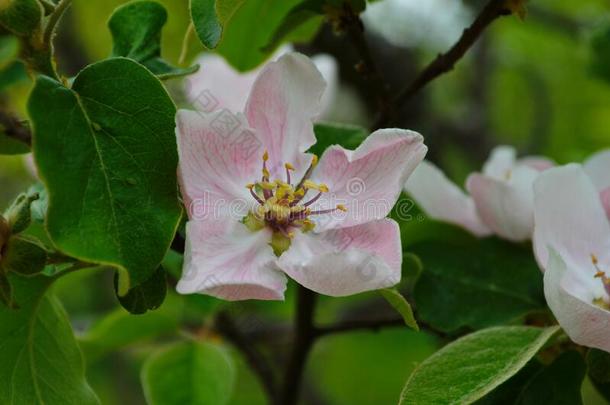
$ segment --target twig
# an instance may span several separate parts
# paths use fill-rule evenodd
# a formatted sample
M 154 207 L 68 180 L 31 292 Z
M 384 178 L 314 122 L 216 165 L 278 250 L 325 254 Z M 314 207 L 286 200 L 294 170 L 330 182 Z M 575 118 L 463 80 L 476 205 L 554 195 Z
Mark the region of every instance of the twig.
M 470 27 L 466 28 L 459 39 L 446 53 L 438 55 L 394 100 L 394 105 L 400 105 L 406 102 L 432 81 L 438 77 L 452 70 L 456 64 L 472 46 L 490 24 L 501 16 L 510 15 L 511 11 L 505 6 L 505 0 L 490 0 L 475 20 Z M 389 117 L 383 110 L 375 126 L 380 127 L 387 123 Z
M 57 5 L 54 10 L 50 16 L 44 31 L 43 42 L 44 45 L 49 46 L 51 43 L 52 37 L 55 31 L 57 24 L 67 9 L 71 4 L 73 0 L 61 0 Z
M 276 401 L 276 405 L 293 405 L 297 403 L 298 399 L 307 357 L 316 337 L 317 332 L 313 322 L 317 296 L 315 293 L 299 285 L 298 289 L 296 322 L 295 327 L 295 339 L 285 375 L 284 383 L 280 395 Z
M 380 111 L 389 116 L 393 116 L 394 110 L 392 100 L 386 83 L 382 76 L 372 55 L 364 33 L 364 25 L 359 15 L 353 11 L 347 2 L 344 5 L 344 14 L 342 18 L 342 23 L 361 59 L 360 63 L 356 65 L 356 70 L 370 80 L 372 88 L 377 94 Z
M 32 135 L 30 129 L 20 120 L 11 114 L 5 111 L 0 110 L 0 130 L 3 130 L 4 134 L 9 137 L 19 141 L 31 147 Z
M 247 361 L 258 377 L 268 397 L 272 399 L 276 397 L 276 392 L 275 377 L 272 369 L 266 358 L 258 351 L 257 351 L 244 335 L 239 331 L 232 318 L 225 312 L 220 311 L 215 318 L 215 328 L 238 349 L 243 353 Z

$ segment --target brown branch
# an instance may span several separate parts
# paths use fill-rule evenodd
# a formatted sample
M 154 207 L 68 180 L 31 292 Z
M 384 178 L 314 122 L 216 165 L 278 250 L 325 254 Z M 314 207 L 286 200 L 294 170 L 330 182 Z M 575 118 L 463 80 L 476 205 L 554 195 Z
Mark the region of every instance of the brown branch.
M 391 98 L 388 87 L 382 75 L 379 70 L 370 50 L 365 35 L 365 28 L 360 16 L 351 9 L 350 5 L 346 2 L 344 5 L 343 15 L 341 20 L 342 25 L 349 36 L 354 47 L 360 56 L 361 62 L 356 65 L 356 71 L 369 80 L 373 90 L 377 95 L 377 99 L 380 111 L 388 116 L 393 116 L 394 111 L 392 98 Z
M 228 313 L 220 311 L 216 316 L 215 321 L 215 326 L 218 332 L 222 335 L 236 347 L 245 356 L 246 360 L 258 377 L 269 399 L 276 399 L 276 393 L 275 376 L 271 366 L 266 359 L 239 330 Z
M 319 337 L 332 334 L 363 330 L 367 330 L 376 332 L 384 328 L 393 327 L 406 327 L 403 318 L 395 318 L 393 319 L 358 320 L 342 321 L 332 325 L 317 328 L 316 332 Z
M 510 15 L 511 11 L 505 6 L 505 0 L 490 0 L 475 20 L 470 27 L 466 28 L 457 42 L 444 54 L 439 54 L 394 100 L 394 105 L 401 105 L 410 99 L 428 84 L 440 76 L 452 70 L 457 63 L 473 45 L 489 25 L 501 16 Z M 382 111 L 375 127 L 380 127 L 386 124 L 389 118 L 387 113 Z
M 293 405 L 297 403 L 302 382 L 302 378 L 304 371 L 308 354 L 315 340 L 317 332 L 313 321 L 316 303 L 317 294 L 299 285 L 298 289 L 296 322 L 295 327 L 295 338 L 290 358 L 286 370 L 284 383 L 280 395 L 276 400 L 276 405 Z
M 31 132 L 28 126 L 23 122 L 13 115 L 5 111 L 0 109 L 0 130 L 2 130 L 6 136 L 12 138 L 25 144 L 31 147 L 32 136 Z

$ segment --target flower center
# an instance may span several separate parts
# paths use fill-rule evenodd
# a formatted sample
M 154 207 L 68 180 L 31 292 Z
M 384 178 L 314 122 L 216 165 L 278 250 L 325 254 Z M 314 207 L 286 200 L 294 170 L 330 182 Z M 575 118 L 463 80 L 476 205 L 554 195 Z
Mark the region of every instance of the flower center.
M 329 192 L 328 186 L 322 183 L 314 183 L 309 178 L 318 160 L 315 154 L 309 168 L 299 183 L 293 186 L 291 174 L 295 169 L 290 163 L 285 163 L 285 180 L 275 179 L 271 181 L 267 163 L 269 157 L 266 151 L 263 156 L 262 176 L 260 181 L 246 185 L 252 196 L 257 202 L 259 206 L 248 214 L 243 222 L 252 230 L 258 230 L 265 226 L 273 229 L 275 238 L 285 237 L 287 244 L 294 235 L 294 231 L 299 229 L 303 232 L 308 232 L 314 229 L 315 225 L 309 218 L 316 215 L 330 214 L 337 211 L 346 211 L 346 206 L 338 204 L 334 209 L 314 210 L 310 208 L 323 194 Z M 317 193 L 310 199 L 306 199 L 308 192 L 313 190 Z
M 596 270 L 594 277 L 601 279 L 608 297 L 602 297 L 594 299 L 594 304 L 599 306 L 605 309 L 610 310 L 610 303 L 608 299 L 610 296 L 610 279 L 605 272 L 601 270 L 598 260 L 597 256 L 591 253 L 591 259 L 594 266 Z

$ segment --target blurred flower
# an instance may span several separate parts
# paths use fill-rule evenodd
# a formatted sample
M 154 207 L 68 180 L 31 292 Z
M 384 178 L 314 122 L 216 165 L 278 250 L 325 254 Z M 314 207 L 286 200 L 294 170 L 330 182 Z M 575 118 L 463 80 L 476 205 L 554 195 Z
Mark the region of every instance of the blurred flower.
M 535 218 L 534 245 L 536 257 L 544 273 L 544 290 L 548 305 L 559 322 L 571 339 L 579 344 L 604 350 L 610 352 L 610 279 L 605 272 L 610 271 L 610 206 L 608 198 L 610 187 L 610 151 L 605 151 L 593 157 L 583 165 L 573 164 L 549 170 L 541 175 L 534 185 L 535 201 Z
M 309 289 L 328 295 L 341 296 L 392 286 L 400 280 L 402 255 L 398 225 L 386 216 L 394 204 L 407 177 L 427 153 L 421 135 L 406 130 L 384 129 L 371 134 L 354 152 L 338 146 L 331 146 L 320 159 L 304 152 L 314 145 L 313 120 L 320 112 L 320 99 L 325 86 L 322 76 L 307 57 L 292 52 L 265 66 L 254 83 L 243 114 L 235 116 L 259 142 L 258 148 L 247 148 L 232 135 L 222 132 L 217 124 L 223 113 L 206 114 L 182 110 L 177 114 L 177 132 L 180 158 L 179 173 L 181 188 L 190 219 L 186 228 L 186 248 L 183 275 L 176 289 L 181 293 L 203 293 L 229 300 L 258 299 L 283 299 L 287 281 L 286 274 Z
M 494 233 L 503 238 L 514 241 L 520 241 L 530 239 L 533 229 L 533 183 L 541 171 L 553 166 L 550 160 L 540 157 L 528 157 L 517 160 L 515 148 L 501 145 L 493 150 L 481 173 L 472 173 L 467 180 L 466 187 L 471 196 L 466 194 L 431 163 L 426 162 L 418 167 L 407 183 L 405 189 L 430 217 L 461 226 L 477 236 L 486 236 Z
M 243 111 L 249 93 L 263 67 L 247 72 L 239 72 L 229 65 L 222 56 L 214 53 L 204 53 L 198 59 L 196 63 L 200 64 L 201 68 L 198 72 L 185 81 L 187 96 L 190 102 L 197 107 L 198 101 L 202 94 L 206 97 L 213 97 L 217 103 L 216 109 L 226 108 L 231 111 Z M 336 61 L 332 56 L 325 54 L 312 56 L 312 60 L 326 81 L 327 86 L 322 98 L 321 119 L 325 118 L 331 105 L 335 101 L 338 84 L 338 69 Z M 288 45 L 283 45 L 270 60 L 275 60 L 280 56 L 292 52 L 292 47 Z
M 394 45 L 406 47 L 423 46 L 436 50 L 443 49 L 455 42 L 463 30 L 469 23 L 471 16 L 469 9 L 461 1 L 449 0 L 386 0 L 369 4 L 363 16 L 366 26 L 383 37 Z

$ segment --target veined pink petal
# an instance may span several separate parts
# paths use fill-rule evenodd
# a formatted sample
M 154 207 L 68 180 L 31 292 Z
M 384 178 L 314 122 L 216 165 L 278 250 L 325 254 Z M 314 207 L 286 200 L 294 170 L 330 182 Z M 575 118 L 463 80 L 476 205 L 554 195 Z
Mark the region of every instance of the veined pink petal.
M 544 289 L 547 302 L 553 313 L 562 327 L 574 342 L 586 346 L 596 348 L 610 352 L 610 312 L 593 305 L 593 299 L 605 297 L 605 291 L 597 292 L 602 295 L 598 295 L 593 291 L 584 291 L 578 279 L 574 279 L 573 275 L 575 271 L 571 269 L 557 252 L 553 248 L 549 248 L 549 258 L 544 277 Z M 596 280 L 600 286 L 602 280 Z
M 385 217 L 394 205 L 408 177 L 423 159 L 428 149 L 423 143 L 423 137 L 418 133 L 400 129 L 384 129 L 373 132 L 354 152 L 337 145 L 327 148 L 312 176 L 312 181 L 325 183 L 329 187 L 330 193 L 324 193 L 312 209 L 333 209 L 338 203 L 346 206 L 347 212 L 338 211 L 332 214 L 311 217 L 316 223 L 316 232 L 339 227 L 349 227 Z
M 603 206 L 606 212 L 607 217 L 610 221 L 610 187 L 608 187 L 600 193 L 600 198 Z
M 249 94 L 258 74 L 259 69 L 247 72 L 239 72 L 229 65 L 222 56 L 215 53 L 205 52 L 196 61 L 201 67 L 199 71 L 185 80 L 185 92 L 189 101 L 197 110 L 208 113 L 224 109 L 243 112 Z
M 583 165 L 584 170 L 591 179 L 598 191 L 602 191 L 610 187 L 610 149 L 609 149 L 598 152 L 585 161 Z
M 474 200 L 478 212 L 484 223 L 498 235 L 506 239 L 514 241 L 522 241 L 531 238 L 533 227 L 533 184 L 539 172 L 524 166 L 518 166 L 505 173 L 505 178 L 501 179 L 475 173 L 469 176 L 466 187 Z
M 201 293 L 231 301 L 252 299 L 267 300 L 283 300 L 287 279 L 277 268 L 275 256 L 270 246 L 271 231 L 266 229 L 256 232 L 249 231 L 242 223 L 236 221 L 211 219 L 203 221 L 191 221 L 187 222 L 185 258 L 182 277 L 177 286 L 177 291 L 182 294 Z
M 238 117 L 224 110 L 214 114 L 204 114 L 192 111 L 179 110 L 176 117 L 177 125 L 176 129 L 179 157 L 179 179 L 184 202 L 188 210 L 189 218 L 202 219 L 212 216 L 232 215 L 236 222 L 248 213 L 249 205 L 254 202 L 245 186 L 260 178 L 263 149 L 254 132 L 246 128 L 240 121 Z M 236 127 L 232 133 L 224 133 L 225 127 L 220 122 L 227 119 Z
M 509 172 L 514 168 L 516 161 L 516 152 L 515 148 L 508 146 L 498 146 L 492 150 L 488 159 L 483 167 L 482 173 L 487 176 L 498 179 L 502 179 L 506 178 L 508 172 Z
M 411 195 L 426 214 L 432 218 L 457 225 L 464 228 L 477 236 L 486 236 L 491 234 L 491 230 L 482 222 L 476 210 L 473 199 L 454 183 L 440 170 L 433 163 L 423 160 L 408 179 L 404 190 Z
M 325 80 L 308 57 L 297 53 L 291 53 L 281 57 L 278 61 L 267 64 L 256 80 L 247 103 L 245 111 L 250 126 L 256 130 L 264 146 L 269 152 L 269 169 L 273 178 L 283 178 L 284 164 L 289 163 L 295 167 L 294 178 L 301 178 L 312 158 L 303 153 L 314 144 L 316 139 L 313 130 L 313 121 L 321 111 L 321 98 L 325 88 Z
M 610 265 L 610 225 L 600 200 L 599 194 L 591 180 L 585 173 L 580 165 L 571 164 L 548 170 L 541 174 L 534 185 L 535 226 L 534 237 L 534 246 L 537 259 L 542 268 L 546 268 L 548 257 L 548 247 L 555 249 L 561 256 L 569 268 L 582 272 L 583 279 L 592 281 L 596 270 L 592 263 L 591 255 L 595 255 L 603 266 Z M 596 278 L 595 283 L 601 285 L 601 281 Z
M 390 287 L 400 282 L 402 254 L 398 224 L 389 219 L 383 219 L 352 227 L 336 229 L 321 233 L 297 233 L 293 240 L 290 248 L 279 259 L 279 267 L 300 284 L 314 291 L 331 296 L 345 296 L 367 291 Z

